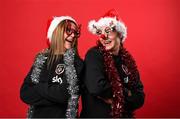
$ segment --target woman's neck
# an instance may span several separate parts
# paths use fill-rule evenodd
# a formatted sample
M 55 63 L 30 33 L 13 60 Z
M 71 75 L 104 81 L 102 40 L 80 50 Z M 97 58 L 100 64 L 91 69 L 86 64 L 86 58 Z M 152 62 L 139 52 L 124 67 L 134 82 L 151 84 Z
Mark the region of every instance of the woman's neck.
M 114 55 L 118 55 L 119 53 L 120 48 L 120 44 L 117 44 L 112 51 L 113 56 Z

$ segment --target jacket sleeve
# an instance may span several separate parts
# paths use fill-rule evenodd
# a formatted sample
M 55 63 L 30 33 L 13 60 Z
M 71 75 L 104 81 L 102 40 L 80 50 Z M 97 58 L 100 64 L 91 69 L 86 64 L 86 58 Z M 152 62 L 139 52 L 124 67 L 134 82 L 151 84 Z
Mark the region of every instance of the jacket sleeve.
M 22 86 L 20 90 L 20 96 L 23 101 L 24 102 L 28 104 L 35 105 L 49 105 L 55 103 L 67 103 L 68 99 L 70 96 L 67 89 L 68 87 L 67 81 L 64 78 L 62 84 L 56 83 L 49 83 L 49 79 L 47 74 L 49 73 L 47 71 L 44 67 L 42 70 L 40 74 L 39 81 L 39 83 L 35 84 L 32 83 L 31 77 L 32 71 L 34 67 L 32 67 L 30 71 L 26 77 Z
M 138 72 L 137 81 L 136 85 L 132 88 L 128 89 L 129 88 L 125 88 L 125 101 L 126 109 L 130 111 L 134 111 L 134 110 L 139 108 L 143 106 L 144 102 L 145 96 L 143 89 L 143 85 L 140 79 L 139 73 Z M 131 92 L 131 96 L 128 96 L 128 90 L 132 91 Z
M 30 76 L 32 72 L 33 67 L 32 69 L 31 67 L 31 69 L 25 78 L 23 83 L 20 89 L 20 97 L 23 102 L 27 104 L 34 105 L 50 105 L 54 103 L 46 99 L 41 96 L 40 95 L 37 91 L 37 87 L 36 85 L 32 83 Z
M 68 99 L 70 96 L 67 89 L 68 87 L 68 83 L 67 85 L 66 79 L 65 81 L 64 79 L 62 84 L 56 83 L 48 83 L 50 82 L 43 80 L 42 82 L 41 80 L 44 76 L 41 75 L 40 80 L 41 81 L 37 84 L 33 84 L 31 81 L 30 74 L 32 73 L 29 73 L 25 79 L 25 80 L 21 88 L 20 92 L 20 96 L 23 101 L 24 102 L 28 104 L 35 105 L 50 105 L 56 103 L 67 103 Z
M 38 84 L 37 85 L 37 92 L 44 98 L 53 102 L 60 103 L 67 103 L 70 96 L 70 94 L 68 92 L 68 85 L 66 81 L 65 83 L 66 79 L 65 81 L 64 79 L 62 84 L 56 83 L 41 82 Z
M 79 87 L 80 91 L 79 89 L 79 94 L 81 94 L 83 90 L 82 86 L 83 87 L 82 79 L 83 81 L 84 74 L 83 69 L 84 71 L 84 63 L 82 59 L 76 54 L 75 57 L 75 63 L 74 61 L 75 65 L 74 64 L 76 71 L 78 79 L 78 83 Z
M 90 49 L 87 53 L 86 57 L 85 58 L 85 74 L 84 83 L 89 93 L 95 96 L 97 96 L 101 97 L 105 99 L 108 98 L 112 98 L 112 91 L 111 86 L 108 80 L 105 76 L 103 61 L 102 53 L 101 55 L 98 49 Z

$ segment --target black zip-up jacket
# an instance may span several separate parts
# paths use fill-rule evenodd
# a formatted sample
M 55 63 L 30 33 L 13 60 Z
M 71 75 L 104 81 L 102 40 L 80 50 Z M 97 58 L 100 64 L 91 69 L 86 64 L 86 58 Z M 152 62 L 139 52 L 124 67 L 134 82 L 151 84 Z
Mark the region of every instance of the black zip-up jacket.
M 105 71 L 104 66 L 102 52 L 101 54 L 97 47 L 92 47 L 87 53 L 85 59 L 85 75 L 82 82 L 83 82 L 82 103 L 82 111 L 80 117 L 85 118 L 112 118 L 111 114 L 110 116 L 111 110 L 111 105 L 106 103 L 105 101 L 97 97 L 100 97 L 106 99 L 112 99 L 112 91 L 110 83 L 107 78 L 105 74 Z M 135 85 L 136 91 L 132 89 L 128 89 L 127 84 L 125 83 L 123 84 L 124 90 L 125 102 L 124 107 L 128 114 L 128 118 L 133 116 L 134 109 L 135 110 L 139 108 L 143 105 L 145 95 L 143 89 L 143 85 L 141 81 L 140 82 L 140 77 L 137 77 L 138 82 L 136 86 Z M 114 62 L 115 60 L 115 65 L 118 71 L 120 78 L 123 79 L 127 77 L 127 76 L 123 71 L 121 67 L 122 63 L 121 58 L 118 56 L 113 56 Z M 132 96 L 128 96 L 128 90 L 130 90 L 132 94 Z
M 55 63 L 51 69 L 52 70 L 47 70 L 47 59 L 44 64 L 45 64 L 42 68 L 39 78 L 39 83 L 35 84 L 32 81 L 31 75 L 34 67 L 33 66 L 25 78 L 20 90 L 20 97 L 23 102 L 33 107 L 32 112 L 29 112 L 33 118 L 39 118 L 37 117 L 44 118 L 64 118 L 66 113 L 67 106 L 70 95 L 67 90 L 68 86 L 68 85 L 65 74 L 62 70 L 65 70 L 63 69 L 59 69 L 64 73 L 60 73 L 60 75 L 57 75 L 55 71 L 57 67 L 58 63 L 63 65 L 63 59 L 61 58 Z M 79 56 L 75 55 L 74 65 L 77 73 L 78 79 L 80 80 L 83 67 L 83 62 L 80 58 Z

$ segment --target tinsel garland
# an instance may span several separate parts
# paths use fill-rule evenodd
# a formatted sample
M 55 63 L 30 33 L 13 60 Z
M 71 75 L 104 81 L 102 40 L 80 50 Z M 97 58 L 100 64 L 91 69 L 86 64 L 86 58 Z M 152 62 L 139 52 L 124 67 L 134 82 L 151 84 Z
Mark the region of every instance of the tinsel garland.
M 44 55 L 46 54 L 45 53 L 49 52 L 48 51 L 48 49 L 46 49 L 44 50 L 36 56 L 33 66 L 32 74 L 31 75 L 31 79 L 34 84 L 40 83 L 39 82 L 39 77 L 43 66 L 45 62 L 48 57 Z
M 31 76 L 31 80 L 33 84 L 38 84 L 39 83 L 40 75 L 41 72 L 45 62 L 47 58 L 48 57 L 44 54 L 48 53 L 48 51 L 50 50 L 46 49 L 44 50 L 37 55 L 34 62 L 33 67 L 33 68 L 32 72 L 30 76 Z M 33 114 L 34 106 L 32 105 L 30 105 L 28 109 L 27 116 L 28 119 L 32 118 Z
M 78 101 L 79 97 L 78 93 L 79 91 L 78 80 L 75 67 L 74 66 L 75 49 L 71 48 L 72 49 L 68 49 L 64 54 L 65 71 L 67 81 L 69 84 L 68 91 L 71 96 L 70 97 L 68 101 L 68 104 L 66 112 L 66 117 L 69 118 L 75 118 L 77 117 L 78 107 Z
M 113 118 L 128 117 L 128 115 L 126 115 L 126 113 L 124 109 L 125 98 L 123 92 L 124 87 L 123 86 L 123 80 L 119 77 L 117 69 L 115 66 L 115 61 L 114 63 L 113 57 L 111 52 L 105 50 L 105 49 L 99 41 L 97 44 L 98 49 L 99 47 L 100 52 L 102 52 L 104 61 L 105 70 L 107 77 L 108 75 L 108 80 L 110 81 L 112 88 L 113 95 L 112 110 L 112 114 Z M 119 54 L 118 54 L 124 64 L 125 65 L 127 66 L 129 73 L 128 75 L 130 80 L 129 79 L 128 86 L 130 88 L 134 87 L 137 81 L 136 80 L 137 74 L 138 72 L 136 64 L 133 58 L 127 50 L 122 46 L 120 48 Z
M 78 107 L 78 101 L 79 97 L 78 93 L 79 89 L 77 76 L 76 71 L 74 65 L 75 48 L 74 50 L 73 48 L 68 50 L 67 50 L 64 55 L 65 70 L 65 74 L 67 79 L 67 81 L 69 84 L 68 91 L 71 96 L 68 101 L 68 104 L 66 113 L 66 117 L 69 118 L 75 118 L 77 117 Z M 38 54 L 33 65 L 33 71 L 32 69 L 31 79 L 34 84 L 40 83 L 39 82 L 39 78 L 41 71 L 46 59 L 47 59 L 47 56 L 44 55 L 48 52 L 48 49 L 47 49 L 42 52 Z M 30 105 L 29 109 L 28 110 L 28 118 L 32 118 L 33 112 L 33 105 Z

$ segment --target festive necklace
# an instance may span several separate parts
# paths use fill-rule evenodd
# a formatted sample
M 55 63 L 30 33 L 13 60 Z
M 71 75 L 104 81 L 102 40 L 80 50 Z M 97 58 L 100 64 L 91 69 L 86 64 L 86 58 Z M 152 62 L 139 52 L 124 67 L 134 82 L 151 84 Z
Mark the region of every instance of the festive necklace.
M 115 66 L 115 65 L 112 54 L 111 52 L 105 50 L 105 49 L 102 45 L 102 44 L 98 42 L 97 46 L 100 51 L 103 55 L 105 70 L 107 77 L 108 75 L 108 80 L 109 80 L 112 87 L 113 96 L 112 111 L 112 115 L 114 118 L 118 118 L 121 117 L 126 116 L 126 113 L 124 109 L 124 97 L 125 99 L 123 92 L 124 87 L 123 86 L 123 80 L 119 77 L 117 69 Z M 129 76 L 128 86 L 129 88 L 133 88 L 137 81 L 137 76 L 138 72 L 136 64 L 133 57 L 130 54 L 122 45 L 120 48 L 119 54 L 118 54 L 124 64 L 123 67 L 126 67 L 122 70 L 125 70 Z

